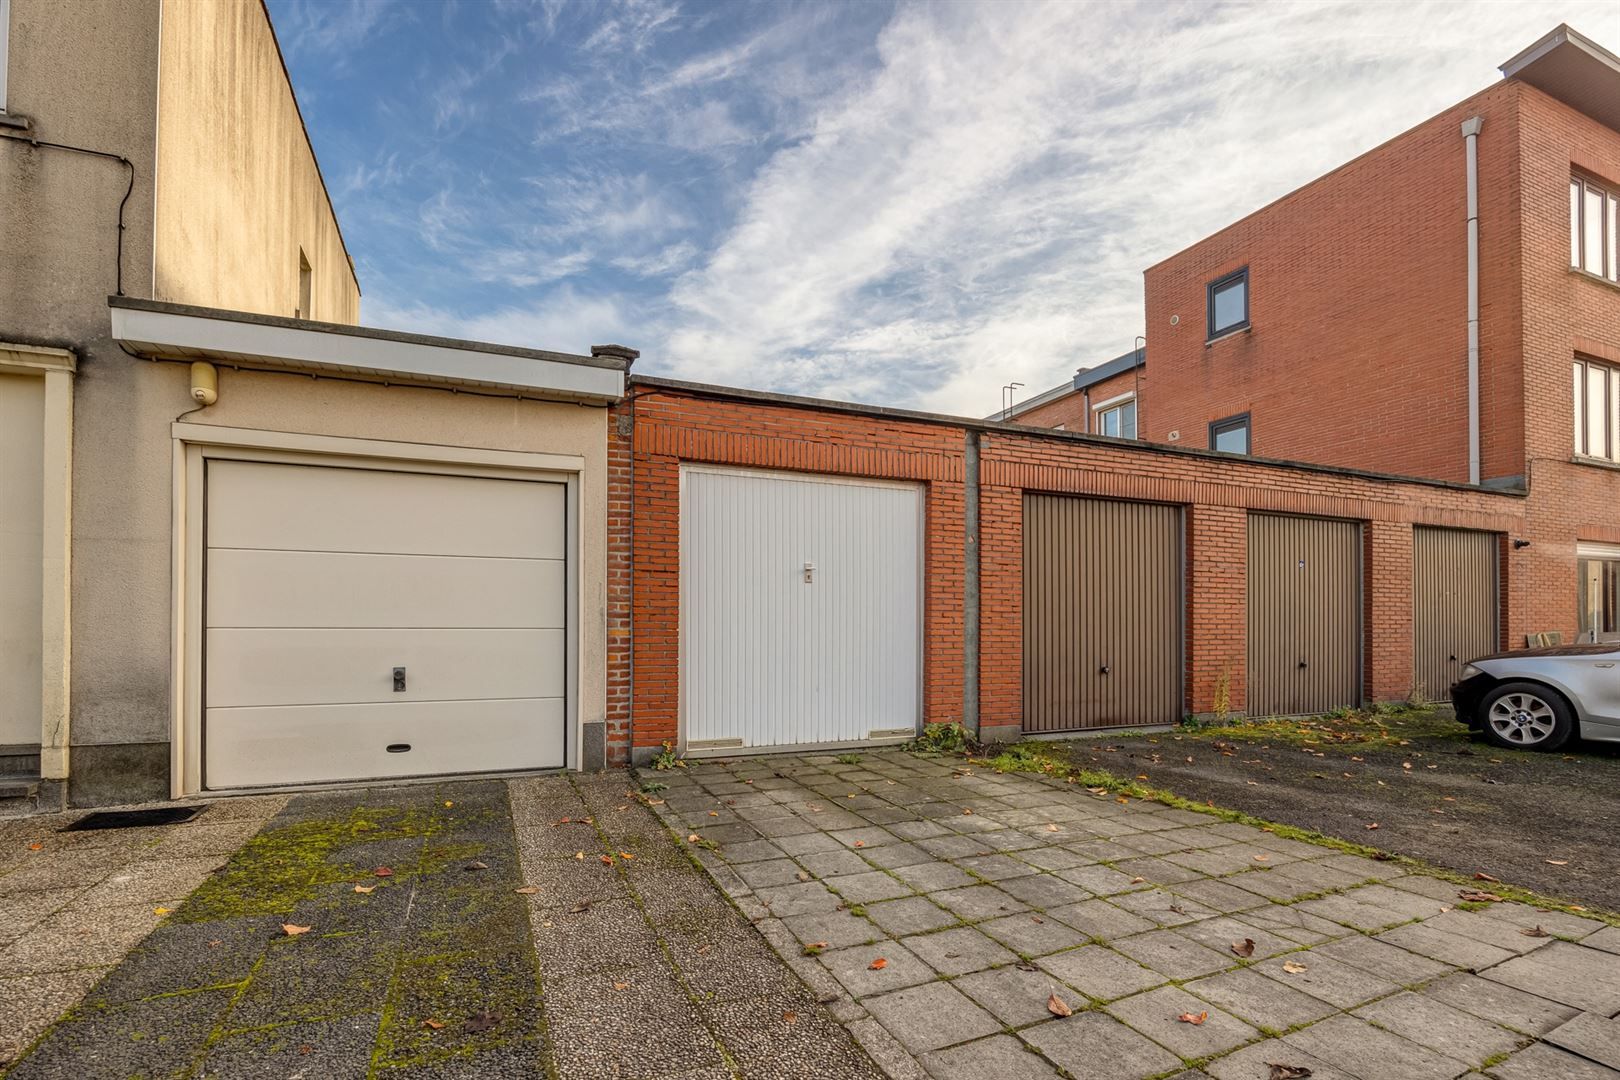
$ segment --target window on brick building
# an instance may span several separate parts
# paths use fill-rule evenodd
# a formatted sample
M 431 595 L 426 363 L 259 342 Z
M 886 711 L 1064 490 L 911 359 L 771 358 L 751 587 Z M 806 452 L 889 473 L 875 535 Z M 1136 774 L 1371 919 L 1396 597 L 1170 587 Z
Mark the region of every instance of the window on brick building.
M 1213 421 L 1209 427 L 1209 448 L 1216 451 L 1238 454 L 1248 454 L 1250 450 L 1250 418 L 1249 413 Z
M 1620 641 L 1620 545 L 1580 542 L 1577 546 L 1577 573 L 1579 620 L 1579 641 Z
M 1121 399 L 1112 399 L 1094 406 L 1095 419 L 1092 430 L 1097 434 L 1129 439 L 1133 439 L 1137 437 L 1136 404 L 1133 393 Z
M 1620 194 L 1583 178 L 1571 178 L 1570 199 L 1571 225 L 1571 266 L 1613 281 L 1620 281 Z
M 1208 287 L 1207 305 L 1208 317 L 1208 337 L 1211 338 L 1249 326 L 1248 268 L 1244 268 L 1210 283 Z
M 1620 368 L 1578 358 L 1573 365 L 1573 450 L 1577 455 L 1620 462 Z

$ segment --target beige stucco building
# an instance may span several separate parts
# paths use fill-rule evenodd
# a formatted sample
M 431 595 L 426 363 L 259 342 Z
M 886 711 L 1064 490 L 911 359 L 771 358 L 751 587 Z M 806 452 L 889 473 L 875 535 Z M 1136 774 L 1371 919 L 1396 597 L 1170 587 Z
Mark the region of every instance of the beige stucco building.
M 605 635 L 606 406 L 620 396 L 630 351 L 574 356 L 358 329 L 359 286 L 262 3 L 251 0 L 0 0 L 0 431 L 0 776 L 0 804 L 99 804 L 290 784 L 586 764 L 601 758 Z

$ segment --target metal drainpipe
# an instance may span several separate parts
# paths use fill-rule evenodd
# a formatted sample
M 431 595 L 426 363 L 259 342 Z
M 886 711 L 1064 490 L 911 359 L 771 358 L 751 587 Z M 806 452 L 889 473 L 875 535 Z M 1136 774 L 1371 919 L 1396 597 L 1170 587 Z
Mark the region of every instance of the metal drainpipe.
M 1467 334 L 1468 348 L 1468 454 L 1469 482 L 1476 485 L 1481 482 L 1481 446 L 1479 369 L 1480 359 L 1479 312 L 1479 231 L 1478 208 L 1478 156 L 1477 141 L 1484 120 L 1476 115 L 1461 124 L 1466 151 L 1468 296 Z
M 1083 397 L 1083 406 L 1082 429 L 1083 433 L 1091 433 L 1091 414 L 1089 389 L 1082 391 Z

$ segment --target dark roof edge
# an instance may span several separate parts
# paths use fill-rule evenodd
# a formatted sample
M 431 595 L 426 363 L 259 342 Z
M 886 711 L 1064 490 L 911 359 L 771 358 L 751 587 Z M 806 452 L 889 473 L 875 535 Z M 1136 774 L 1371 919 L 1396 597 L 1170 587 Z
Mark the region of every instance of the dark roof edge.
M 1073 389 L 1083 390 L 1115 376 L 1145 364 L 1145 349 L 1134 349 L 1094 368 L 1077 372 L 1073 380 Z
M 1558 46 L 1567 43 L 1620 72 L 1620 57 L 1593 40 L 1575 30 L 1566 23 L 1560 23 L 1557 27 L 1501 65 L 1499 69 L 1505 78 L 1513 78 L 1528 65 Z
M 1033 396 L 1013 405 L 1010 410 L 999 410 L 984 419 L 992 420 L 1017 416 L 1039 407 L 1060 399 L 1075 391 L 1072 384 L 1065 382 Z
M 1186 457 L 1291 469 L 1320 474 L 1457 491 L 1522 498 L 1529 493 L 1523 489 L 1507 489 L 1282 459 L 1238 456 L 1231 454 L 1005 422 L 759 391 L 659 377 L 632 374 L 628 377 L 625 402 L 635 401 L 637 387 L 685 392 L 697 396 L 789 406 L 908 422 L 954 427 L 972 431 L 1012 434 L 1097 445 L 1177 457 Z
M 290 329 L 482 353 L 558 362 L 612 370 L 627 371 L 630 363 L 620 357 L 598 357 L 420 334 L 339 323 L 329 323 L 278 316 L 189 305 L 124 296 L 108 296 L 108 306 L 113 307 Z

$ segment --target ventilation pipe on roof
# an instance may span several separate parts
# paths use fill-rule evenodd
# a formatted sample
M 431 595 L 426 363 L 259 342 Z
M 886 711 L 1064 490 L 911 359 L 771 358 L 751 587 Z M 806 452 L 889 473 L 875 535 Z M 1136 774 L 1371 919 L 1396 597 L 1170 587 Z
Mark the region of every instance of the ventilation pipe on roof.
M 1477 141 L 1484 120 L 1477 116 L 1462 122 L 1461 131 L 1465 141 L 1467 202 L 1467 304 L 1468 454 L 1469 482 L 1476 485 L 1481 482 L 1480 405 L 1479 268 L 1478 171 Z

